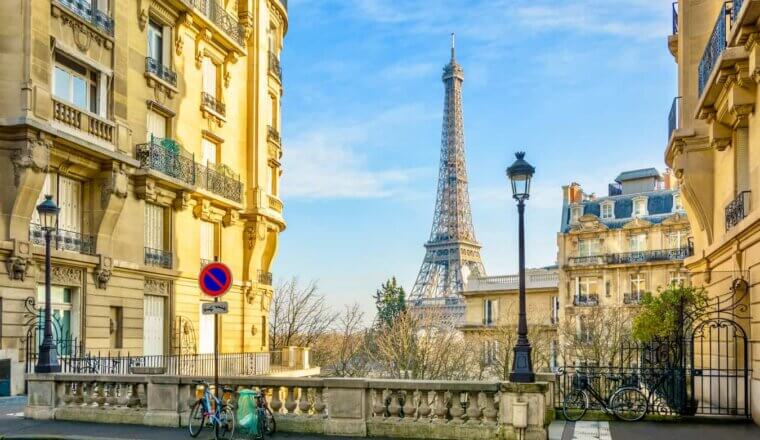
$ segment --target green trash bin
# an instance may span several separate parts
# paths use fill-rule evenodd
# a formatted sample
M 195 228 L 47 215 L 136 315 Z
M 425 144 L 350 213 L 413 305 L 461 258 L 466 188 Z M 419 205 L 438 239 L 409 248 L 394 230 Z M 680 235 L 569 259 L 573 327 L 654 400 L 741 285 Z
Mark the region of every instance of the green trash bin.
M 259 431 L 258 414 L 256 408 L 256 392 L 252 390 L 246 389 L 238 391 L 237 414 L 238 428 L 240 433 L 250 436 L 253 438 L 260 438 L 262 434 Z

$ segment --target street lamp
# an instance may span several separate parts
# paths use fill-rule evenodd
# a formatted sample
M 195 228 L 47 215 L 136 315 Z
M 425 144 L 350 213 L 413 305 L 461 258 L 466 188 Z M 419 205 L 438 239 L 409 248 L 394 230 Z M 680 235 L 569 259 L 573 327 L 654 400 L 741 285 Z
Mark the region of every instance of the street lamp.
M 44 201 L 37 206 L 37 211 L 39 215 L 41 226 L 45 234 L 45 304 L 44 327 L 44 335 L 43 340 L 39 347 L 37 363 L 35 366 L 35 373 L 54 373 L 61 372 L 61 366 L 58 359 L 57 349 L 53 337 L 51 318 L 51 240 L 52 231 L 56 228 L 57 217 L 60 209 L 52 199 L 52 195 L 46 195 Z
M 535 171 L 534 167 L 524 160 L 525 152 L 516 152 L 516 161 L 505 171 L 511 183 L 514 199 L 518 201 L 519 225 L 519 308 L 518 338 L 514 348 L 514 353 L 512 369 L 509 378 L 511 382 L 528 383 L 535 381 L 535 375 L 532 368 L 531 349 L 527 334 L 526 303 L 525 262 L 524 217 L 525 202 L 529 197 L 531 179 Z

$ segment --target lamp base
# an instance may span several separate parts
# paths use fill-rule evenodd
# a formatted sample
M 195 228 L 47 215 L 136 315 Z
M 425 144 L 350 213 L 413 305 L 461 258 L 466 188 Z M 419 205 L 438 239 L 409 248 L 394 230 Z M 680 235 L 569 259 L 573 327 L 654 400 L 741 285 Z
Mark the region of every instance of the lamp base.
M 60 373 L 62 369 L 58 358 L 58 354 L 55 345 L 48 341 L 44 340 L 42 345 L 40 346 L 40 350 L 38 356 L 38 360 L 33 371 L 36 373 Z
M 516 345 L 514 348 L 514 357 L 512 370 L 509 376 L 509 381 L 517 383 L 530 383 L 535 382 L 535 375 L 532 369 L 531 352 L 531 345 Z

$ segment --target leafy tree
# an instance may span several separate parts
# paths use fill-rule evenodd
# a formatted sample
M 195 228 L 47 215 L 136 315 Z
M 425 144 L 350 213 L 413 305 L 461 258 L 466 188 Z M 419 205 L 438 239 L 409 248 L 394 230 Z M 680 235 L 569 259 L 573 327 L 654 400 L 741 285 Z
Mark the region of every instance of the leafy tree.
M 641 309 L 633 321 L 632 334 L 638 341 L 647 342 L 657 338 L 667 338 L 677 335 L 679 323 L 695 310 L 705 306 L 707 299 L 706 291 L 702 288 L 672 284 L 665 289 L 661 289 L 656 296 L 646 292 L 640 301 Z
M 381 288 L 376 291 L 375 298 L 377 313 L 376 321 L 380 326 L 389 327 L 406 311 L 406 305 L 405 292 L 402 286 L 398 285 L 395 277 L 393 277 L 381 285 Z

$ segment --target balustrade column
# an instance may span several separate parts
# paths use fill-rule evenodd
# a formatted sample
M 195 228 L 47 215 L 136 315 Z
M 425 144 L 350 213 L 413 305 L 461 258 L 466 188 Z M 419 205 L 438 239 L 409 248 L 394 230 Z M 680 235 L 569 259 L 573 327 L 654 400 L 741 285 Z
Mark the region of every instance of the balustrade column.
M 372 412 L 374 417 L 385 417 L 385 401 L 384 390 L 381 389 L 371 390 L 372 400 Z
M 403 410 L 404 416 L 404 420 L 411 422 L 415 420 L 417 415 L 416 410 L 417 408 L 415 402 L 416 396 L 418 392 L 409 390 L 411 391 L 406 391 L 404 401 Z
M 308 398 L 309 388 L 301 387 L 300 390 L 300 397 L 298 403 L 298 408 L 301 414 L 309 414 L 311 409 L 312 405 Z
M 280 413 L 282 406 L 282 402 L 280 399 L 280 394 L 281 388 L 277 386 L 272 388 L 272 398 L 270 402 L 270 408 L 274 414 Z
M 323 390 L 321 387 L 315 389 L 314 415 L 320 417 L 324 417 L 325 415 L 324 413 L 326 406 L 323 399 Z
M 453 423 L 464 423 L 463 417 L 465 413 L 464 409 L 462 407 L 462 392 L 452 392 L 450 413 Z
M 295 395 L 295 387 L 286 387 L 287 391 L 287 396 L 285 404 L 285 409 L 287 410 L 287 414 L 292 415 L 297 407 L 297 402 L 296 404 L 294 393 Z
M 400 417 L 401 409 L 400 400 L 399 402 L 400 397 L 399 393 L 393 390 L 389 390 L 389 397 L 390 401 L 388 405 L 388 412 L 390 418 L 396 418 Z
M 430 422 L 430 417 L 432 410 L 429 404 L 430 391 L 422 391 L 419 395 L 419 402 L 418 406 L 417 413 L 419 420 L 426 421 Z
M 484 394 L 485 406 L 483 410 L 484 422 L 487 424 L 496 424 L 498 412 L 496 408 L 495 401 L 495 397 L 494 393 L 486 392 Z
M 466 411 L 468 419 L 468 423 L 474 424 L 476 423 L 480 423 L 480 418 L 483 413 L 479 406 L 479 392 L 473 391 L 468 393 L 468 406 Z
M 446 422 L 448 411 L 446 395 L 446 391 L 435 391 L 435 420 L 439 422 Z

